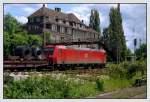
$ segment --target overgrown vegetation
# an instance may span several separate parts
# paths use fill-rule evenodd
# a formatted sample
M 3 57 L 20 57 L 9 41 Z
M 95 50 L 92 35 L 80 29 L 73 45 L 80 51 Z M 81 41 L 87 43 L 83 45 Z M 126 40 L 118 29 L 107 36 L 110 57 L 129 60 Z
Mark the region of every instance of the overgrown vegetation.
M 139 60 L 141 61 L 137 61 L 132 63 L 127 62 L 123 62 L 117 65 L 118 64 L 113 64 L 109 65 L 108 70 L 108 72 L 111 77 L 116 77 L 114 78 L 118 77 L 121 78 L 125 78 L 129 79 L 136 75 L 138 73 L 140 73 L 142 77 L 145 73 L 146 75 L 146 61 Z
M 97 92 L 96 88 L 95 84 L 94 84 L 87 82 L 82 82 L 82 80 L 75 80 L 77 81 L 71 80 L 67 77 L 62 77 L 61 75 L 61 78 L 57 79 L 50 76 L 36 77 L 38 76 L 33 76 L 23 80 L 19 81 L 15 81 L 10 84 L 5 86 L 4 88 L 4 92 L 5 98 L 79 98 L 89 96 L 95 94 L 96 90 Z
M 107 92 L 133 86 L 136 82 L 137 79 L 142 78 L 146 76 L 146 63 L 143 61 L 138 61 L 134 63 L 126 62 L 124 62 L 117 65 L 115 64 L 111 64 L 107 66 L 110 66 L 106 69 L 108 73 L 104 75 L 94 76 L 88 76 L 87 78 L 83 77 L 72 76 L 61 74 L 52 75 L 38 76 L 33 75 L 24 80 L 14 81 L 5 82 L 4 87 L 4 98 L 82 98 L 86 97 L 93 96 L 100 93 Z M 85 80 L 87 79 L 94 79 L 92 80 Z

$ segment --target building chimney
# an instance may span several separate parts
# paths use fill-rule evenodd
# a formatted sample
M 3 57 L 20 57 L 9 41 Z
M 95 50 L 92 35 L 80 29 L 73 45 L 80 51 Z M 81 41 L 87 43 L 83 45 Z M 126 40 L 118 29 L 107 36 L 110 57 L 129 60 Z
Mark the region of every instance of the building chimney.
M 61 12 L 61 8 L 56 7 L 55 10 L 55 11 L 60 12 Z
M 45 4 L 43 4 L 43 7 L 45 7 Z

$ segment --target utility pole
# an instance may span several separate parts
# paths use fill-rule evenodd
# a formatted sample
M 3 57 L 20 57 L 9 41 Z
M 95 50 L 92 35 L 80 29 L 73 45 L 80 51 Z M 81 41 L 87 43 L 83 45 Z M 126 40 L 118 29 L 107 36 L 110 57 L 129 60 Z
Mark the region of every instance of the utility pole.
M 140 43 L 139 42 L 139 46 L 141 46 L 141 39 L 139 39 Z
M 138 40 L 140 40 L 139 49 L 141 46 L 141 39 Z M 142 51 L 140 49 L 140 56 L 142 56 Z
M 136 50 L 137 40 L 138 39 L 134 38 L 134 62 L 136 60 L 136 56 L 135 52 Z M 135 29 L 133 29 L 134 34 L 135 36 Z
M 45 16 L 43 16 L 43 46 L 47 45 L 46 44 L 45 34 L 46 24 Z M 43 9 L 45 7 L 45 4 L 43 4 Z M 43 10 L 43 14 L 45 14 L 45 11 Z

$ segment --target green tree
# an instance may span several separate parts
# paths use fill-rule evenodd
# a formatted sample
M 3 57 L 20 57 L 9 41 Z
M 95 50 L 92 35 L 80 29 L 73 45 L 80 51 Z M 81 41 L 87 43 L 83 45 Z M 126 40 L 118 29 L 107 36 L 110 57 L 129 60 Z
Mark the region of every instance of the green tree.
M 90 21 L 89 26 L 98 32 L 100 32 L 101 34 L 100 25 L 100 19 L 98 11 L 94 9 L 92 9 L 91 12 Z
M 34 43 L 35 43 L 39 46 L 43 45 L 42 44 L 42 37 L 38 35 L 36 35 L 28 34 L 26 30 L 25 29 L 25 25 L 24 25 L 20 23 L 13 17 L 9 14 L 6 14 L 4 17 L 4 56 L 14 55 L 13 54 L 14 48 L 19 45 L 25 45 L 29 46 L 33 44 Z
M 119 5 L 118 8 L 111 8 L 110 11 L 109 15 L 110 17 L 110 23 L 109 27 L 104 29 L 103 32 L 103 38 L 105 42 L 105 44 L 110 51 L 111 51 L 113 56 L 116 56 L 112 59 L 115 61 L 121 61 L 125 59 L 127 49 L 125 39 L 123 28 L 122 23 L 122 19 L 121 14 L 119 9 L 120 9 Z
M 43 40 L 41 36 L 33 34 L 28 35 L 29 37 L 28 41 L 30 45 L 33 45 L 42 46 Z
M 8 56 L 10 53 L 10 44 L 11 40 L 9 34 L 8 33 L 4 31 L 4 56 Z
M 9 14 L 5 14 L 7 15 L 4 15 L 4 32 L 5 30 L 8 34 L 12 35 L 17 32 L 22 31 L 22 28 L 20 23 L 13 17 Z
M 50 43 L 51 41 L 51 34 L 52 33 L 48 32 L 43 33 L 45 34 L 45 39 L 46 43 Z
M 130 56 L 133 55 L 133 54 L 130 49 L 127 49 L 126 52 L 126 56 Z
M 28 38 L 29 40 L 27 33 L 25 32 L 20 32 L 16 34 L 14 34 L 12 41 L 11 39 L 11 43 L 12 43 L 14 47 L 20 45 L 28 45 L 29 43 L 28 42 Z
M 147 57 L 147 44 L 142 44 L 135 52 L 136 56 L 138 60 L 142 59 L 146 59 Z

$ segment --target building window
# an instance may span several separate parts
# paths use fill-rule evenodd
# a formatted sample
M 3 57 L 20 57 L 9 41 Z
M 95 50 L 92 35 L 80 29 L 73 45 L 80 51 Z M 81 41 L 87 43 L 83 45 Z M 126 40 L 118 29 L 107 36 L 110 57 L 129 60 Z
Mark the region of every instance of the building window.
M 64 25 L 66 22 L 67 21 L 63 21 Z
M 62 20 L 60 20 L 57 22 L 62 23 Z
M 35 21 L 33 20 L 35 19 L 31 18 L 29 20 L 31 23 Z
M 46 24 L 46 28 L 51 30 L 52 29 L 52 25 L 50 24 Z
M 65 28 L 65 32 L 67 35 L 67 28 Z
M 64 37 L 61 37 L 61 41 L 64 41 Z
M 39 28 L 39 27 L 35 25 L 34 28 L 34 30 L 38 30 Z
M 61 27 L 61 33 L 64 33 L 64 27 Z
M 82 26 L 82 24 L 80 24 L 80 29 Z
M 69 23 L 70 22 L 66 21 L 66 25 L 69 25 Z
M 36 19 L 36 22 L 40 22 L 40 18 L 38 16 Z
M 56 27 L 58 27 L 56 25 L 52 25 L 52 31 L 57 31 Z
M 31 26 L 28 26 L 28 29 L 31 30 Z
M 58 18 L 56 18 L 56 22 L 58 22 Z
M 57 26 L 57 32 L 60 32 L 60 26 Z
M 74 23 L 75 28 L 76 27 L 76 23 Z
M 45 20 L 48 21 L 49 19 L 48 15 L 47 17 L 46 15 Z
M 71 34 L 71 29 L 69 27 L 68 32 L 68 34 Z
M 80 42 L 80 38 L 78 38 L 78 42 Z M 80 47 L 80 45 L 77 46 Z
M 71 22 L 68 23 L 70 24 L 68 25 L 73 26 L 73 23 Z

